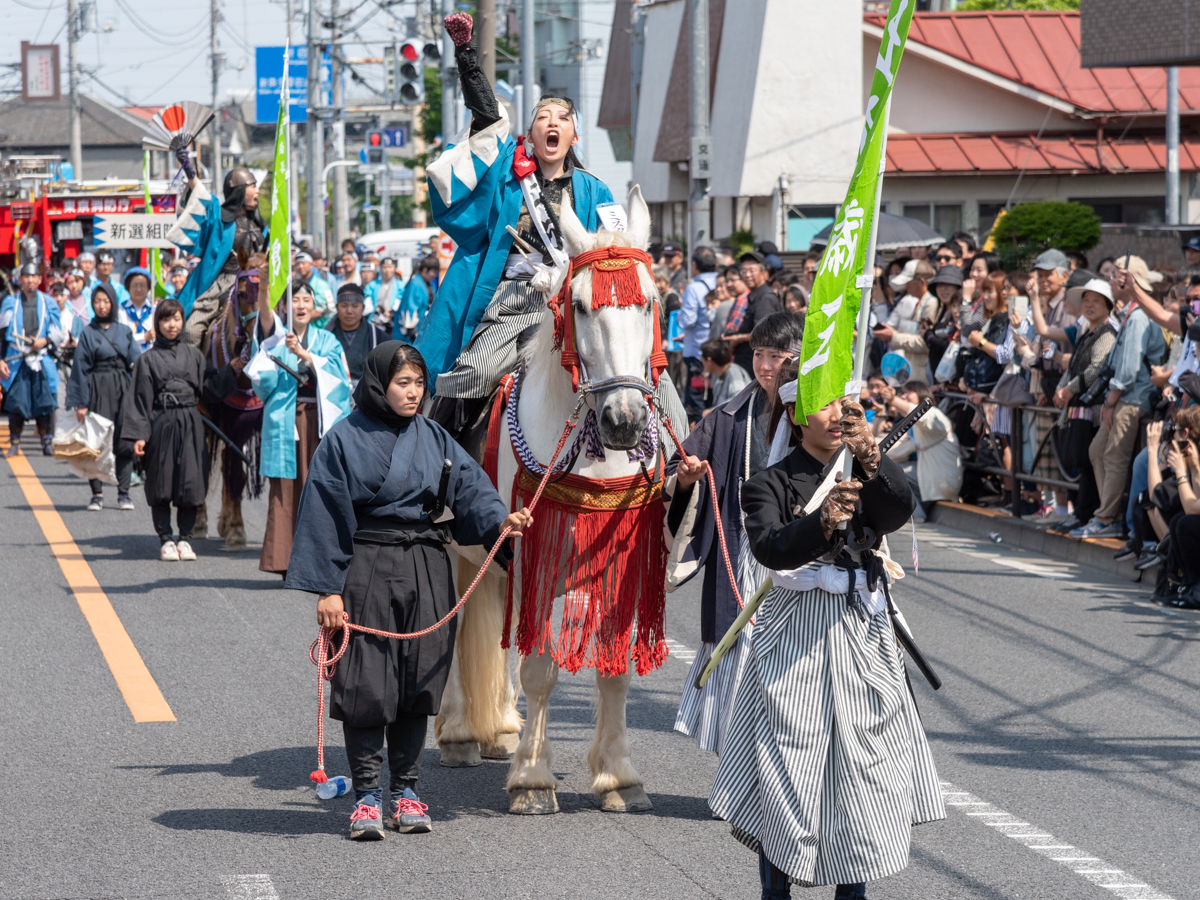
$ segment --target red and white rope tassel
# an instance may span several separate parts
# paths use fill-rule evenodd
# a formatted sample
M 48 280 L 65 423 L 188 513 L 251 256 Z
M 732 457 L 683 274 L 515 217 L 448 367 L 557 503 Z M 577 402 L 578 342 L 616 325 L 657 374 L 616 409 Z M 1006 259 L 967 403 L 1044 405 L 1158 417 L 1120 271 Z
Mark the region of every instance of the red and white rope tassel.
M 389 639 L 408 640 L 421 638 L 443 627 L 456 616 L 473 592 L 511 531 L 511 527 L 506 527 L 499 536 L 472 582 L 459 601 L 446 616 L 433 625 L 413 633 L 392 633 L 351 623 L 348 614 L 343 611 L 342 640 L 336 654 L 330 657 L 329 652 L 337 629 L 322 627 L 317 638 L 309 648 L 309 659 L 318 667 L 318 705 L 317 748 L 318 766 L 310 775 L 310 780 L 319 784 L 329 780 L 325 772 L 324 755 L 325 681 L 332 680 L 336 665 L 348 648 L 351 630 Z M 572 418 L 567 420 L 561 437 L 527 510 L 531 513 L 538 503 L 545 487 L 553 472 L 555 463 L 562 451 L 571 432 L 577 426 L 578 408 Z

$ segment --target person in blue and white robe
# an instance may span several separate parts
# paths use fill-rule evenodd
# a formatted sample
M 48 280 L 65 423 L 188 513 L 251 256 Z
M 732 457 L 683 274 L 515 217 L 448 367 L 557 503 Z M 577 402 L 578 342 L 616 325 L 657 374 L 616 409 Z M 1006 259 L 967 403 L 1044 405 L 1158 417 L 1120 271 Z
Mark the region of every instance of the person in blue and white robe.
M 471 39 L 473 21 L 466 13 L 446 17 L 445 26 L 456 45 L 455 55 L 466 107 L 471 111 L 470 127 L 427 170 L 434 221 L 459 245 L 434 304 L 417 329 L 416 345 L 427 361 L 435 397 L 429 415 L 455 436 L 477 417 L 501 377 L 517 367 L 519 335 L 542 318 L 546 298 L 529 283 L 540 265 L 566 266 L 567 258 L 558 222 L 559 204 L 569 201 L 583 225 L 594 232 L 602 221 L 598 207 L 615 204 L 608 186 L 582 169 L 572 149 L 578 140 L 573 102 L 566 98 L 545 97 L 536 105 L 528 138 L 513 139 L 509 120 L 481 69 Z M 533 252 L 520 253 L 506 227 L 512 225 Z M 532 202 L 537 216 L 529 215 Z
M 256 394 L 264 403 L 260 474 L 269 479 L 269 508 L 259 567 L 263 571 L 287 575 L 300 500 L 310 463 L 319 442 L 336 422 L 350 413 L 351 388 L 348 367 L 342 344 L 336 335 L 313 325 L 315 299 L 310 286 L 296 279 L 292 286 L 291 306 L 292 332 L 286 332 L 281 318 L 271 310 L 268 291 L 259 291 L 259 312 L 255 326 L 252 357 L 245 370 Z
M 6 297 L 0 305 L 0 385 L 3 389 L 3 410 L 8 416 L 11 443 L 7 455 L 11 457 L 18 455 L 23 428 L 29 419 L 34 419 L 44 455 L 53 456 L 52 416 L 56 408 L 59 379 L 57 367 L 47 351 L 64 340 L 59 307 L 52 297 L 38 289 L 41 279 L 37 264 L 29 263 L 21 268 L 19 278 L 20 291 Z
M 125 272 L 124 281 L 128 297 L 119 304 L 118 321 L 130 328 L 141 352 L 147 351 L 154 343 L 155 337 L 153 326 L 154 311 L 156 304 L 151 294 L 151 276 L 149 271 L 142 267 L 134 267 Z
M 196 176 L 195 163 L 184 146 L 175 152 L 189 179 L 187 197 L 182 213 L 168 234 L 167 239 L 201 258 L 177 296 L 187 318 L 184 335 L 186 341 L 206 352 L 210 327 L 223 310 L 237 279 L 237 249 L 244 249 L 249 256 L 267 247 L 268 230 L 258 209 L 258 188 L 253 174 L 247 168 L 234 168 L 225 176 L 223 184 L 224 202 L 219 202 Z
M 114 277 L 115 259 L 114 254 L 110 251 L 101 249 L 96 255 L 96 271 L 90 278 L 86 292 L 89 298 L 93 295 L 96 288 L 103 284 L 112 288 L 121 303 L 128 301 L 129 297 L 127 290 L 120 280 Z
M 435 282 L 440 269 L 437 257 L 423 257 L 405 287 L 394 319 L 392 331 L 393 339 L 403 340 L 411 343 L 416 335 L 421 323 L 436 296 Z
M 404 285 L 402 278 L 398 277 L 396 262 L 395 258 L 387 257 L 380 262 L 381 272 L 380 277 L 371 281 L 364 289 L 364 312 L 371 319 L 372 323 L 390 333 L 395 312 L 398 308 Z

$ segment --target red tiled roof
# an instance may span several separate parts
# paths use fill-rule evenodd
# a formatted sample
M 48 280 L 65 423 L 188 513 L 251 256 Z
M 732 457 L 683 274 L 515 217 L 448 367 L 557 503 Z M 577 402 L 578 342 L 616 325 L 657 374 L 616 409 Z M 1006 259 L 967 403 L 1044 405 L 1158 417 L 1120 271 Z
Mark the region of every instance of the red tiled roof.
M 1052 172 L 1066 174 L 1163 172 L 1166 164 L 1165 138 L 1161 135 L 1136 136 L 1123 139 L 1105 138 L 1101 143 L 1098 158 L 1096 135 L 1044 135 L 1038 140 L 1034 134 L 889 134 L 887 146 L 887 173 L 892 174 L 916 175 L 957 174 L 1000 174 L 1024 170 L 1031 174 Z M 1180 166 L 1182 170 L 1200 170 L 1200 137 L 1188 136 L 1180 140 Z
M 127 112 L 139 118 L 149 121 L 160 111 L 165 107 L 161 106 L 126 106 L 122 108 Z
M 1074 105 L 1082 112 L 1123 114 L 1165 111 L 1166 74 L 1163 68 L 1081 68 L 1079 51 L 1080 35 L 1079 13 L 1072 11 L 993 11 L 987 12 L 915 13 L 908 39 Z M 1200 67 L 1179 67 L 1180 111 L 1200 110 Z M 864 20 L 882 29 L 887 17 L 869 13 Z

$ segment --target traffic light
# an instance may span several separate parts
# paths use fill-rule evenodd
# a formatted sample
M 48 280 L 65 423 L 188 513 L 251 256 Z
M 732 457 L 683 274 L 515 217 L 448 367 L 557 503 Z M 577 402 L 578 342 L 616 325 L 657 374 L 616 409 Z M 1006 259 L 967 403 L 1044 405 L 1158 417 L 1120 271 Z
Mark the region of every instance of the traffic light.
M 425 99 L 424 76 L 424 50 L 422 42 L 414 39 L 404 42 L 399 49 L 399 95 L 401 103 L 405 105 L 421 105 Z
M 370 165 L 382 165 L 386 164 L 386 153 L 385 151 L 386 143 L 384 134 L 380 130 L 369 131 L 366 135 L 366 162 Z

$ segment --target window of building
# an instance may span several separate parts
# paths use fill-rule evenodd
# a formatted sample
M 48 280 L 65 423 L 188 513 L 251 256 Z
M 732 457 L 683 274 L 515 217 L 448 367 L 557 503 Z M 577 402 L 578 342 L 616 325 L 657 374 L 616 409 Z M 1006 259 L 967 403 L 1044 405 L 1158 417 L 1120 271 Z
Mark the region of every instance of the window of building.
M 923 222 L 931 227 L 945 238 L 962 229 L 962 204 L 931 203 L 903 203 L 903 215 Z
M 979 208 L 977 237 L 981 243 L 991 231 L 999 214 L 1006 206 L 1006 202 L 996 202 L 992 203 L 980 202 Z
M 787 251 L 806 251 L 810 249 L 812 238 L 818 233 L 833 223 L 837 214 L 838 207 L 833 205 L 817 206 L 808 206 L 801 205 L 788 207 L 787 240 Z
M 1162 224 L 1165 219 L 1165 197 L 1152 197 L 1100 198 L 1072 198 L 1072 202 L 1077 202 L 1091 207 L 1099 217 L 1103 224 Z

